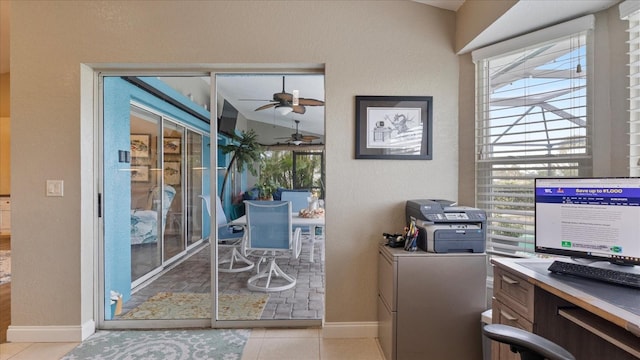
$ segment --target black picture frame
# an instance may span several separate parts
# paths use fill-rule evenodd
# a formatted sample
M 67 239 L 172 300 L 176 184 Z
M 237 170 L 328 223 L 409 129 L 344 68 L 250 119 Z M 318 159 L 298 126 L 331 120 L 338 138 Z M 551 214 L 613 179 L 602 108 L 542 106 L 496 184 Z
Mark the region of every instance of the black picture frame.
M 356 112 L 356 144 L 355 155 L 356 159 L 424 160 L 432 160 L 432 130 L 433 98 L 429 96 L 355 96 Z

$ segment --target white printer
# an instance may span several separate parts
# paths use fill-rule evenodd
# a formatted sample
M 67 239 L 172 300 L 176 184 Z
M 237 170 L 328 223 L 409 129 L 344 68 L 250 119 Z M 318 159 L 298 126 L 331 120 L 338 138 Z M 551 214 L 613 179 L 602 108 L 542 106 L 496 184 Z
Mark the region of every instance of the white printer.
M 461 252 L 480 253 L 485 251 L 486 214 L 484 210 L 462 206 L 454 206 L 455 202 L 447 200 L 439 200 L 419 199 L 417 200 L 407 200 L 406 205 L 406 215 L 407 223 L 414 221 L 418 229 L 417 246 L 425 251 L 439 253 L 457 253 Z

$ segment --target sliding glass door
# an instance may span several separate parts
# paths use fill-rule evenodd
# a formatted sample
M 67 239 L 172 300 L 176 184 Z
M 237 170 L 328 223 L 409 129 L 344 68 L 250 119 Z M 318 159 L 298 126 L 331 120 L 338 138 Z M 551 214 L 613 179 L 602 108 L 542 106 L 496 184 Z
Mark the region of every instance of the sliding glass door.
M 198 117 L 143 87 L 162 88 L 166 93 L 172 90 L 155 78 L 104 77 L 102 192 L 103 222 L 103 268 L 104 320 L 122 320 L 121 326 L 112 321 L 108 327 L 145 327 L 141 320 L 179 320 L 210 319 L 210 262 L 208 242 L 208 217 L 205 213 L 202 197 L 208 190 L 209 136 L 208 112 L 203 111 Z M 199 301 L 200 310 L 193 312 L 190 307 L 180 310 L 185 303 L 185 299 Z M 197 272 L 204 275 L 197 283 L 190 282 L 188 278 Z

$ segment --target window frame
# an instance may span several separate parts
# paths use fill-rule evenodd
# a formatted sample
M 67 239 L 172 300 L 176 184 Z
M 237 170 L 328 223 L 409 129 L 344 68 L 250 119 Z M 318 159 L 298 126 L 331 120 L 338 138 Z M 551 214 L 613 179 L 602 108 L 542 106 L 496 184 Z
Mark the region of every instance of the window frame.
M 485 122 L 497 119 L 489 115 L 490 93 L 490 85 L 484 80 L 489 78 L 489 68 L 485 65 L 491 60 L 514 53 L 545 44 L 551 44 L 584 32 L 586 39 L 583 45 L 586 49 L 585 57 L 588 65 L 593 64 L 593 31 L 595 20 L 593 14 L 576 19 L 480 49 L 472 53 L 473 61 L 476 65 L 476 177 L 475 189 L 476 199 L 476 206 L 487 211 L 487 252 L 491 255 L 519 257 L 534 256 L 534 220 L 533 181 L 535 177 L 540 177 L 545 165 L 554 169 L 553 164 L 573 171 L 572 176 L 591 176 L 593 169 L 592 139 L 593 134 L 592 125 L 588 122 L 592 117 L 593 102 L 590 96 L 590 84 L 593 77 L 593 66 L 587 66 L 585 75 L 586 87 L 584 136 L 584 154 L 520 156 L 485 158 L 490 141 L 484 141 L 489 138 L 485 132 L 491 127 Z M 535 170 L 528 176 L 513 176 L 513 182 L 520 181 L 520 186 L 504 187 L 513 200 L 526 200 L 521 203 L 513 201 L 497 204 L 493 199 L 503 194 L 495 191 L 498 186 L 486 182 L 496 178 L 495 171 L 507 172 L 511 169 L 519 169 L 521 173 L 527 166 Z M 506 214 L 510 211 L 496 210 L 496 206 L 513 207 L 511 219 L 500 218 L 500 214 Z M 523 225 L 520 229 L 509 228 L 510 224 Z M 513 144 L 526 144 L 529 140 L 525 140 Z M 537 130 L 538 134 L 548 132 L 545 127 L 544 131 Z M 582 136 L 568 138 L 574 141 Z M 548 121 L 546 119 L 541 122 L 546 126 Z M 524 130 L 521 134 L 526 135 L 528 130 Z M 523 220 L 510 220 L 517 217 Z M 569 145 L 570 150 L 575 148 Z M 493 172 L 487 175 L 486 171 Z

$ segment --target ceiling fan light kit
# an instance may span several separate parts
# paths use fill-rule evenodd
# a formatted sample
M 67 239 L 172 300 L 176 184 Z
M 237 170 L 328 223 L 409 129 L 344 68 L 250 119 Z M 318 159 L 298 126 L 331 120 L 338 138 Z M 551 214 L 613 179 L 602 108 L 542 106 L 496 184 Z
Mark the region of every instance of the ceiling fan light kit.
M 293 109 L 291 106 L 285 105 L 278 105 L 274 108 L 283 116 L 285 116 L 287 115 L 293 111 Z

